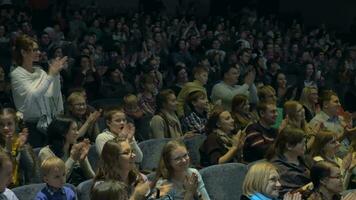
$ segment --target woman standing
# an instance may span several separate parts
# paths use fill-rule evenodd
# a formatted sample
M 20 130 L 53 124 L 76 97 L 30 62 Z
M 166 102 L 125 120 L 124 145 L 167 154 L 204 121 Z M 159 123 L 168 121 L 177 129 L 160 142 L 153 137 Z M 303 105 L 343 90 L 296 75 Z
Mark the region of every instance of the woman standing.
M 18 65 L 11 73 L 11 82 L 14 101 L 16 107 L 19 112 L 23 113 L 24 120 L 29 130 L 29 135 L 28 142 L 33 147 L 40 147 L 45 145 L 47 139 L 45 134 L 45 130 L 55 115 L 63 112 L 63 104 L 60 83 L 59 73 L 62 69 L 68 57 L 60 58 L 56 58 L 50 65 L 47 73 L 40 68 L 41 67 L 34 66 L 34 62 L 39 61 L 40 52 L 37 42 L 26 36 L 21 36 L 16 39 L 14 54 L 14 59 Z

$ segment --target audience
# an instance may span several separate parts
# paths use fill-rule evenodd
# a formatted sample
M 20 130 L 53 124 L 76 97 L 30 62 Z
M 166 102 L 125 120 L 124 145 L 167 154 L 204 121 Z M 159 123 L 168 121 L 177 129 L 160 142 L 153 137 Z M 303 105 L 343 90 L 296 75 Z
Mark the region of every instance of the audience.
M 352 194 L 342 197 L 338 194 L 346 189 L 355 189 L 349 178 L 355 167 L 355 140 L 353 136 L 356 131 L 352 123 L 355 119 L 354 99 L 356 60 L 356 51 L 348 34 L 334 34 L 340 32 L 324 25 L 309 27 L 290 16 L 284 17 L 275 14 L 265 15 L 252 8 L 246 8 L 204 18 L 196 16 L 194 11 L 201 3 L 187 4 L 183 1 L 177 4 L 177 15 L 166 15 L 162 12 L 114 13 L 103 13 L 96 3 L 79 8 L 61 1 L 48 11 L 47 20 L 39 22 L 32 4 L 17 6 L 0 6 L 0 154 L 1 198 L 16 199 L 6 187 L 15 187 L 38 182 L 38 165 L 57 165 L 44 172 L 44 181 L 47 185 L 38 196 L 53 195 L 64 200 L 66 191 L 63 180 L 76 185 L 95 176 L 87 157 L 95 164 L 95 153 L 99 154 L 103 162 L 94 182 L 91 198 L 126 199 L 210 199 L 198 172 L 189 167 L 187 152 L 200 153 L 201 162 L 199 167 L 235 162 L 250 163 L 266 158 L 276 166 L 264 163 L 252 166 L 245 181 L 254 185 L 243 191 L 246 199 L 301 199 L 300 190 L 304 199 L 309 199 L 306 190 L 311 194 L 310 199 L 353 199 Z M 149 185 L 134 165 L 142 162 L 143 154 L 137 141 L 161 139 L 181 139 L 187 143 L 188 148 L 176 141 L 169 142 L 163 150 L 161 164 L 156 172 L 157 186 Z M 323 174 L 313 179 L 313 168 L 326 160 L 329 164 L 319 167 Z M 64 172 L 65 176 L 53 186 L 50 179 L 51 175 Z M 337 178 L 339 171 L 344 187 L 338 188 Z M 197 134 L 203 136 L 185 140 Z M 103 112 L 105 119 L 104 124 L 100 116 Z M 310 179 L 316 186 L 312 190 Z M 45 161 L 58 160 L 49 164 Z
M 11 183 L 12 179 L 12 168 L 13 170 L 12 162 L 8 155 L 2 150 L 0 150 L 0 196 L 2 199 L 13 200 L 18 200 L 18 199 L 14 193 L 9 189 L 6 187 Z

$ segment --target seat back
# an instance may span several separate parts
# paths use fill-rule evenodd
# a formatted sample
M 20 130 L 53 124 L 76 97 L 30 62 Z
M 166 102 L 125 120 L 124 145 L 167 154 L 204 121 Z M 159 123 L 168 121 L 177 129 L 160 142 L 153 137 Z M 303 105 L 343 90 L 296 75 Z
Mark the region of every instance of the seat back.
M 203 143 L 206 138 L 206 136 L 204 135 L 197 135 L 190 138 L 184 139 L 184 142 L 186 146 L 189 153 L 191 164 L 191 165 L 196 166 L 200 166 L 200 154 L 199 149 L 200 147 Z
M 242 192 L 242 186 L 245 176 L 247 172 L 247 166 L 241 163 L 226 163 L 228 164 L 216 165 L 210 166 L 199 171 L 203 179 L 205 186 L 210 197 L 210 199 L 227 200 L 236 199 L 240 199 Z
M 140 168 L 143 170 L 149 170 L 151 171 L 157 168 L 162 150 L 164 145 L 171 139 L 168 138 L 165 138 L 161 139 L 152 139 L 141 142 L 138 145 L 140 148 L 143 154 L 143 159 L 141 163 L 140 164 Z
M 85 181 L 81 183 L 77 186 L 77 195 L 79 200 L 90 200 L 90 194 L 93 183 L 93 179 L 92 179 Z
M 34 200 L 38 192 L 39 192 L 47 185 L 44 183 L 37 183 L 39 184 L 34 184 L 26 185 L 14 188 L 12 190 L 15 194 L 19 200 Z M 68 183 L 64 185 L 72 189 L 77 196 L 77 194 L 76 187 Z

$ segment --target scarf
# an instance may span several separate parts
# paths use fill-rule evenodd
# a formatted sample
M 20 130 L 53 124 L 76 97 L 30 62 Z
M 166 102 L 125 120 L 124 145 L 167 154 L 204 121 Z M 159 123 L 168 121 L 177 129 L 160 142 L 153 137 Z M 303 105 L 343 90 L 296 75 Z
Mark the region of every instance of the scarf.
M 249 197 L 251 198 L 249 199 L 254 200 L 275 200 L 272 198 L 266 197 L 266 196 L 260 193 L 255 193 Z

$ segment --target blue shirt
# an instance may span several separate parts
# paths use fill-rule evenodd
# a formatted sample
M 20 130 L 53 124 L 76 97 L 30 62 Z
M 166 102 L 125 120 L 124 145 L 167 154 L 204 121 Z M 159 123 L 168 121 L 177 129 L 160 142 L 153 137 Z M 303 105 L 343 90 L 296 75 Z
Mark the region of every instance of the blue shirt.
M 56 191 L 52 188 L 50 186 L 46 185 L 40 192 L 38 192 L 35 198 L 35 200 L 76 200 L 76 196 L 72 189 L 68 187 L 64 186 L 60 189 Z

